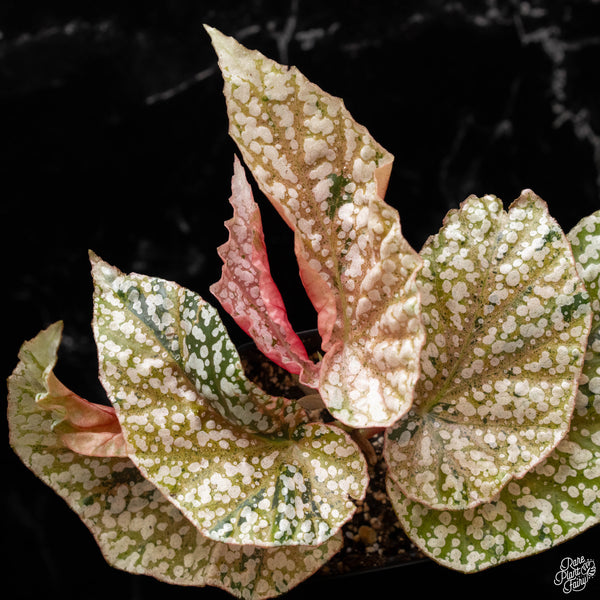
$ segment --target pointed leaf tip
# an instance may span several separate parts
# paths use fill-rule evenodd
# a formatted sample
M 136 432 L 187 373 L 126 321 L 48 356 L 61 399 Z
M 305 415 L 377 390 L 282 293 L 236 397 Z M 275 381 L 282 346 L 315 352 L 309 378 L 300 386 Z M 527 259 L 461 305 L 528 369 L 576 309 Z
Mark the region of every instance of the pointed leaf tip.
M 420 320 L 418 293 L 413 283 L 422 260 L 402 236 L 398 212 L 382 200 L 394 157 L 374 140 L 366 128 L 355 121 L 340 98 L 332 96 L 308 80 L 297 68 L 281 65 L 258 52 L 249 50 L 233 39 L 216 36 L 215 43 L 224 80 L 231 134 L 258 184 L 295 233 L 295 248 L 302 282 L 318 314 L 318 327 L 326 354 L 321 367 L 320 391 L 333 417 L 352 427 L 384 427 L 394 422 L 409 409 L 419 369 L 418 356 L 425 337 Z M 370 376 L 359 375 L 364 364 L 372 366 Z
M 221 36 L 225 37 L 224 36 L 220 31 L 213 27 L 207 24 L 203 24 L 203 26 L 205 30 L 209 35 L 212 39 L 217 38 Z
M 62 326 L 60 322 L 52 325 L 24 344 L 20 353 L 21 361 L 9 379 L 8 419 L 12 446 L 25 465 L 38 477 L 60 495 L 89 528 L 109 564 L 130 573 L 151 575 L 166 583 L 190 586 L 216 586 L 246 600 L 264 600 L 285 592 L 307 578 L 330 559 L 344 545 L 340 531 L 318 547 L 297 546 L 267 549 L 252 546 L 232 545 L 213 541 L 201 535 L 184 516 L 151 482 L 146 480 L 128 457 L 103 455 L 85 456 L 74 451 L 57 436 L 54 425 L 55 412 L 42 407 L 35 397 L 46 395 L 45 373 L 50 373 L 55 362 Z
M 220 64 L 228 61 L 228 57 L 232 57 L 236 55 L 237 48 L 241 45 L 232 37 L 226 35 L 216 28 L 207 25 L 203 25 L 210 37 L 212 45 L 217 55 Z
M 94 334 L 97 341 L 102 382 L 116 410 L 131 450 L 130 456 L 143 474 L 206 536 L 216 541 L 264 546 L 319 545 L 333 536 L 357 509 L 353 500 L 363 498 L 368 480 L 366 464 L 359 448 L 345 432 L 331 425 L 308 423 L 307 415 L 296 403 L 284 398 L 269 396 L 246 378 L 237 353 L 215 309 L 197 295 L 172 282 L 133 273 L 128 275 L 119 273 L 110 283 L 96 286 L 94 302 Z
M 24 343 L 19 353 L 20 362 L 9 379 L 9 419 L 11 444 L 24 461 L 33 438 L 26 435 L 27 427 L 22 427 L 18 417 L 28 411 L 37 413 L 51 422 L 50 432 L 54 443 L 86 456 L 127 456 L 127 448 L 113 408 L 88 402 L 64 386 L 53 373 L 64 324 L 60 320 L 39 333 L 35 338 Z M 42 434 L 43 429 L 33 426 L 31 433 Z
M 230 235 L 228 241 L 219 248 L 218 252 L 223 261 L 221 280 L 210 287 L 211 291 L 241 328 L 249 334 L 263 354 L 291 373 L 299 374 L 301 382 L 316 388 L 318 384 L 318 369 L 308 357 L 305 348 L 289 322 L 282 297 L 271 275 L 259 209 L 253 198 L 251 187 L 246 178 L 244 169 L 236 155 L 234 162 L 234 171 L 230 201 L 234 210 L 234 216 L 225 223 Z

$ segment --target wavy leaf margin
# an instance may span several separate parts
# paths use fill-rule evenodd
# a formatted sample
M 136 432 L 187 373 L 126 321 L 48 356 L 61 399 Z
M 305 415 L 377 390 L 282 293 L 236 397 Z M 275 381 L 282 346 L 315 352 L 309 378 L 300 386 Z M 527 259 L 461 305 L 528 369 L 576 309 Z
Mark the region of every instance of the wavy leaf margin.
M 216 541 L 264 546 L 295 545 L 319 545 L 333 535 L 356 512 L 356 501 L 364 497 L 368 480 L 366 461 L 350 435 L 333 425 L 308 422 L 307 414 L 294 401 L 267 395 L 245 377 L 239 357 L 215 309 L 196 294 L 169 281 L 134 273 L 127 275 L 92 254 L 92 270 L 95 284 L 93 329 L 98 348 L 100 378 L 114 407 L 130 450 L 130 457 L 142 472 L 205 535 Z
M 25 465 L 38 477 L 60 495 L 91 531 L 108 563 L 112 566 L 130 573 L 148 575 L 168 583 L 187 586 L 216 586 L 246 600 L 263 600 L 286 592 L 314 573 L 340 549 L 343 543 L 340 532 L 318 548 L 297 546 L 269 549 L 220 543 L 204 538 L 172 503 L 142 476 L 131 460 L 120 457 L 89 457 L 73 452 L 53 430 L 54 415 L 52 410 L 45 407 L 44 400 L 50 395 L 59 400 L 59 395 L 48 386 L 47 379 L 54 367 L 62 330 L 61 322 L 53 324 L 22 346 L 19 363 L 8 381 L 9 389 L 8 414 L 11 444 Z M 73 393 L 67 390 L 66 399 Z
M 224 90 L 230 122 L 230 133 L 258 184 L 295 233 L 295 249 L 303 285 L 318 313 L 318 325 L 325 353 L 322 363 L 319 390 L 327 407 L 336 419 L 351 427 L 386 427 L 408 411 L 419 374 L 419 353 L 425 338 L 419 314 L 419 296 L 414 281 L 422 260 L 402 236 L 398 212 L 383 201 L 393 158 L 348 112 L 341 99 L 331 96 L 305 78 L 295 67 L 286 68 L 256 51 L 251 51 L 212 27 L 206 27 L 217 53 L 225 84 Z
M 592 300 L 593 322 L 571 426 L 566 437 L 549 456 L 521 479 L 509 483 L 494 500 L 464 511 L 435 510 L 413 501 L 403 494 L 395 482 L 388 476 L 387 487 L 394 508 L 406 532 L 415 544 L 434 560 L 447 567 L 469 573 L 483 570 L 502 563 L 538 553 L 569 539 L 600 522 L 600 210 L 580 222 L 569 234 L 579 270 Z
M 418 279 L 428 339 L 421 356 L 422 373 L 413 407 L 406 417 L 386 431 L 385 457 L 393 479 L 407 497 L 436 509 L 463 510 L 491 500 L 511 479 L 519 479 L 552 451 L 568 431 L 591 322 L 589 301 L 575 263 L 569 243 L 556 221 L 549 214 L 546 204 L 528 189 L 505 212 L 501 200 L 493 196 L 467 198 L 460 208 L 449 213 L 440 232 L 429 239 L 421 252 L 426 264 Z

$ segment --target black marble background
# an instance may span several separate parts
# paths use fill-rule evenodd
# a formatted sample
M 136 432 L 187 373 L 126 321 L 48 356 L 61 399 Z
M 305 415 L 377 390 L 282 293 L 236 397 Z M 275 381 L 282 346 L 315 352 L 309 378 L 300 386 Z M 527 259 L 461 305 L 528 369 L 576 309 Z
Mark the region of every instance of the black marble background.
M 509 203 L 528 187 L 544 198 L 565 231 L 600 206 L 600 1 L 592 0 L 555 2 L 327 0 L 189 0 L 156 2 L 3 0 L 0 6 L 0 205 L 3 315 L 2 369 L 5 377 L 13 369 L 20 344 L 57 319 L 65 320 L 65 336 L 57 374 L 67 385 L 90 400 L 103 401 L 91 332 L 91 285 L 87 255 L 88 247 L 126 272 L 132 270 L 175 280 L 210 299 L 208 288 L 221 274 L 216 247 L 225 241 L 234 145 L 227 135 L 227 121 L 216 59 L 201 23 L 214 26 L 283 63 L 294 64 L 328 92 L 343 97 L 350 111 L 396 159 L 386 200 L 399 209 L 405 235 L 417 249 L 440 227 L 444 214 L 471 194 L 495 193 Z M 159 598 L 226 598 L 217 590 L 176 588 L 107 568 L 85 528 L 57 497 L 27 471 L 6 445 L 2 457 L 2 582 L 12 598 Z M 478 596 L 496 591 L 521 599 L 527 592 L 546 597 L 563 595 L 551 582 L 563 556 L 585 554 L 600 566 L 599 528 L 546 554 L 467 577 L 430 564 L 319 585 L 308 582 L 289 595 L 296 598 L 336 594 L 359 599 L 359 590 L 385 590 L 386 597 L 399 598 L 413 590 Z M 290 232 L 259 194 L 273 271 L 297 329 L 313 328 L 316 321 L 294 269 Z M 579 597 L 600 591 L 600 573 Z M 231 326 L 233 340 L 241 342 L 246 336 Z

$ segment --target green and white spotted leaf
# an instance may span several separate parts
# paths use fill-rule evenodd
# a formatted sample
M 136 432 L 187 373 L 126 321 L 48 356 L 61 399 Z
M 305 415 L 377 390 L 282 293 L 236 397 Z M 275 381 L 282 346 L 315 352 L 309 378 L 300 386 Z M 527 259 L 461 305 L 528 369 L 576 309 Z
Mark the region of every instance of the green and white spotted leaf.
M 425 265 L 419 279 L 427 341 L 421 356 L 421 378 L 417 387 L 415 403 L 407 416 L 387 431 L 385 454 L 392 478 L 407 497 L 436 509 L 463 510 L 491 500 L 511 479 L 522 477 L 553 450 L 566 434 L 572 414 L 591 321 L 589 301 L 577 270 L 569 243 L 543 201 L 527 189 L 506 213 L 500 200 L 492 196 L 467 198 L 459 210 L 450 211 L 439 234 L 429 239 L 422 251 Z
M 585 283 L 587 291 L 591 298 L 592 308 L 596 321 L 600 316 L 600 218 L 600 210 L 578 222 L 568 235 L 576 261 L 579 273 Z M 600 392 L 600 388 L 595 388 L 596 393 Z
M 197 295 L 171 282 L 136 274 L 126 275 L 96 257 L 92 257 L 95 286 L 94 307 L 94 332 L 98 346 L 101 380 L 113 404 L 131 450 L 130 457 L 145 476 L 164 493 L 204 535 L 216 541 L 264 546 L 293 545 L 319 545 L 335 534 L 356 510 L 355 501 L 364 496 L 368 479 L 366 463 L 360 450 L 347 433 L 332 425 L 308 422 L 306 412 L 292 401 L 267 395 L 245 377 L 237 351 L 230 340 L 215 309 Z
M 479 571 L 498 564 L 540 552 L 571 538 L 600 522 L 600 307 L 599 298 L 600 276 L 600 211 L 581 222 L 569 235 L 580 271 L 592 300 L 594 320 L 589 339 L 576 406 L 569 432 L 550 456 L 519 480 L 510 482 L 493 501 L 465 511 L 447 511 L 430 509 L 405 497 L 395 482 L 388 478 L 388 491 L 403 527 L 414 543 L 435 560 L 448 567 L 465 572 Z
M 230 133 L 260 187 L 295 233 L 295 249 L 302 281 L 318 314 L 318 325 L 326 354 L 321 364 L 319 390 L 326 405 L 336 419 L 352 427 L 386 427 L 408 411 L 419 372 L 419 353 L 424 341 L 415 279 L 422 261 L 402 236 L 398 212 L 383 201 L 393 159 L 348 112 L 341 99 L 331 96 L 305 78 L 295 67 L 287 68 L 244 46 L 208 26 L 225 82 L 224 89 L 230 123 Z
M 249 546 L 231 545 L 213 541 L 201 535 L 173 504 L 142 476 L 131 460 L 124 458 L 84 456 L 71 451 L 53 430 L 53 412 L 43 407 L 49 391 L 45 378 L 54 366 L 62 328 L 61 323 L 56 323 L 22 346 L 19 363 L 9 381 L 9 401 L 8 414 L 11 444 L 25 465 L 64 499 L 91 531 L 108 563 L 130 573 L 148 575 L 169 583 L 190 586 L 216 586 L 247 600 L 268 598 L 284 593 L 312 574 L 342 547 L 340 532 L 318 548 L 291 546 L 266 549 Z

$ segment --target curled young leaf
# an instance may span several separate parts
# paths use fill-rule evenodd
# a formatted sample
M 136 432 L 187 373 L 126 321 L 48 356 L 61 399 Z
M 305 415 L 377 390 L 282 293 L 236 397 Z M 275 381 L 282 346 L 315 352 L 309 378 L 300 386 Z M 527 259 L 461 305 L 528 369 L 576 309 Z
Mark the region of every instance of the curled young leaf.
M 318 547 L 295 546 L 269 549 L 220 543 L 204 538 L 172 503 L 142 476 L 131 460 L 125 458 L 84 456 L 71 451 L 53 430 L 53 414 L 35 400 L 47 393 L 46 374 L 54 365 L 62 327 L 57 323 L 24 344 L 20 354 L 20 361 L 9 381 L 9 425 L 12 445 L 23 462 L 43 481 L 58 493 L 78 515 L 93 534 L 107 562 L 113 566 L 131 573 L 149 575 L 168 583 L 192 586 L 216 586 L 246 600 L 260 600 L 286 592 L 312 574 L 342 547 L 341 533 Z
M 35 390 L 34 398 L 40 410 L 48 411 L 48 417 L 52 423 L 52 431 L 62 445 L 77 453 L 89 456 L 127 456 L 127 447 L 113 407 L 91 403 L 83 399 L 67 388 L 57 379 L 53 372 L 56 360 L 56 351 L 62 332 L 62 322 L 57 322 L 48 328 L 42 337 L 45 343 L 23 345 L 20 355 L 21 361 L 27 368 L 23 367 L 21 379 L 23 383 L 27 382 L 30 386 L 31 394 Z M 23 441 L 17 436 L 11 436 L 11 443 L 18 447 Z
M 302 383 L 314 387 L 318 385 L 319 375 L 318 368 L 308 357 L 304 346 L 289 322 L 281 295 L 271 275 L 259 209 L 253 198 L 251 188 L 246 179 L 242 166 L 236 156 L 234 164 L 234 175 L 232 179 L 232 194 L 230 201 L 234 209 L 234 216 L 226 225 L 230 233 L 229 240 L 219 248 L 219 254 L 223 261 L 222 278 L 211 287 L 211 291 L 241 328 L 251 336 L 259 350 L 274 362 L 292 373 L 299 374 Z
M 440 232 L 429 240 L 422 251 L 425 265 L 419 279 L 428 340 L 421 356 L 422 375 L 417 387 L 415 404 L 407 416 L 387 431 L 385 453 L 393 480 L 406 496 L 433 508 L 456 510 L 473 507 L 490 500 L 513 478 L 520 478 L 552 451 L 568 431 L 591 322 L 589 300 L 577 271 L 569 243 L 558 225 L 549 215 L 545 203 L 527 189 L 506 214 L 499 199 L 492 196 L 468 198 L 459 209 L 449 213 Z
M 585 219 L 569 234 L 578 266 L 592 300 L 594 318 L 570 430 L 567 435 L 546 459 L 536 466 L 520 480 L 509 483 L 494 500 L 464 511 L 434 510 L 407 498 L 392 479 L 388 477 L 388 491 L 397 514 L 407 534 L 424 552 L 443 565 L 464 572 L 473 572 L 545 550 L 575 536 L 600 521 L 600 304 L 599 300 L 600 272 L 600 211 Z
M 217 312 L 199 296 L 171 282 L 136 274 L 126 275 L 92 255 L 95 286 L 94 307 L 94 332 L 98 346 L 101 380 L 117 412 L 133 460 L 144 476 L 160 489 L 204 535 L 216 541 L 264 546 L 293 545 L 318 545 L 330 538 L 357 510 L 354 501 L 363 498 L 368 480 L 366 464 L 359 448 L 344 431 L 332 425 L 309 423 L 305 411 L 289 400 L 269 396 L 245 377 L 237 351 L 228 337 Z
M 355 427 L 383 427 L 391 424 L 409 409 L 419 372 L 418 356 L 424 339 L 419 313 L 419 302 L 414 280 L 422 261 L 402 236 L 398 212 L 383 201 L 393 157 L 375 141 L 364 127 L 355 122 L 341 100 L 328 94 L 306 79 L 295 67 L 288 68 L 246 48 L 212 28 L 208 28 L 225 82 L 225 94 L 230 122 L 230 132 L 260 187 L 295 233 L 295 249 L 302 281 L 318 314 L 318 325 L 326 354 L 322 363 L 319 389 L 330 412 L 342 423 Z

